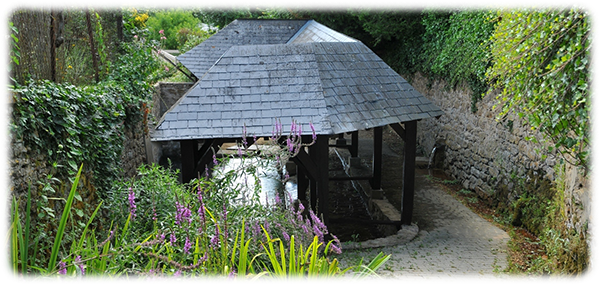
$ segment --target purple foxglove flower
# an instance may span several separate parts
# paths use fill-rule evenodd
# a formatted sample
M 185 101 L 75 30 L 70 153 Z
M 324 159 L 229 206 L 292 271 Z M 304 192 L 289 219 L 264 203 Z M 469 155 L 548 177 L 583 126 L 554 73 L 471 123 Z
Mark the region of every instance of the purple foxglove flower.
M 316 225 L 313 225 L 313 231 L 318 237 L 320 242 L 323 242 L 324 241 L 324 237 L 323 234 Z
M 219 231 L 218 227 L 215 226 L 215 234 L 211 240 L 211 246 L 214 248 L 218 247 L 219 241 Z
M 174 233 L 171 233 L 170 238 L 170 242 L 172 246 L 174 246 L 176 241 L 177 241 L 177 239 Z
M 186 237 L 186 238 L 183 250 L 184 252 L 184 254 L 189 254 L 189 250 L 190 250 L 192 246 L 191 242 L 190 242 L 188 237 Z
M 67 264 L 62 261 L 58 263 L 58 274 L 64 276 L 67 275 Z M 67 283 L 62 277 L 62 276 L 59 276 L 60 282 L 60 284 L 67 284 Z
M 283 231 L 282 234 L 285 241 L 288 242 L 290 241 L 290 237 L 286 231 Z
M 66 275 L 67 272 L 66 267 L 66 263 L 62 261 L 61 261 L 57 264 L 59 265 L 59 269 L 58 274 L 62 275 Z
M 75 265 L 76 263 L 81 271 L 82 275 L 85 275 L 85 265 L 81 263 L 81 257 L 82 256 L 78 255 L 75 260 Z
M 275 203 L 276 205 L 280 205 L 281 204 L 281 200 L 278 193 L 276 193 L 275 196 Z M 287 176 L 287 173 L 286 174 Z
M 132 221 L 136 216 L 135 194 L 135 193 L 130 186 L 129 191 L 128 197 L 129 203 L 129 205 L 131 217 Z
M 289 152 L 293 152 L 294 148 L 294 145 L 290 138 L 287 138 L 286 143 L 289 150 Z
M 246 139 L 247 133 L 246 125 L 244 124 L 243 128 L 242 137 L 242 143 L 247 149 L 248 144 Z
M 223 227 L 224 225 L 223 231 L 224 239 L 226 240 L 228 238 L 227 221 L 227 211 L 226 204 L 223 204 Z
M 313 124 L 312 123 L 312 122 L 309 123 L 312 133 L 312 138 L 313 142 L 316 141 L 317 137 L 315 129 Z
M 155 221 L 157 220 L 157 214 L 155 208 L 154 204 L 153 206 L 152 204 L 152 214 L 153 212 L 152 220 Z
M 341 249 L 335 244 L 333 242 L 330 247 L 330 248 L 334 253 L 338 254 L 338 255 L 342 253 Z
M 235 268 L 229 272 L 229 275 L 227 276 L 227 280 L 225 280 L 225 284 L 231 284 L 231 283 L 235 277 Z
M 293 135 L 295 135 L 296 131 L 296 125 L 294 121 L 292 121 L 291 126 L 290 134 L 291 133 Z

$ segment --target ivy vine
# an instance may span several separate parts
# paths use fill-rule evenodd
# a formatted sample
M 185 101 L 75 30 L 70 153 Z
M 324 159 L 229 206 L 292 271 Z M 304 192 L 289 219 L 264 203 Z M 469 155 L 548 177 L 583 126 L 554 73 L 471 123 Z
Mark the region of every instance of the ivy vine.
M 591 46 L 589 17 L 585 11 L 575 9 L 567 10 L 552 9 L 534 10 L 519 10 L 499 11 L 497 15 L 500 20 L 492 37 L 491 54 L 493 58 L 493 66 L 487 71 L 487 76 L 494 87 L 503 90 L 497 97 L 501 117 L 513 112 L 526 119 L 532 130 L 540 131 L 552 144 L 550 151 L 557 150 L 567 162 L 587 169 L 589 146 L 589 117 L 590 105 L 589 96 L 590 50 Z
M 11 132 L 16 138 L 20 138 L 29 149 L 46 156 L 50 163 L 57 168 L 57 177 L 65 179 L 73 176 L 83 161 L 87 171 L 93 174 L 95 187 L 106 191 L 114 180 L 120 177 L 121 171 L 119 163 L 123 146 L 124 130 L 134 128 L 144 117 L 144 109 L 151 96 L 153 83 L 161 77 L 157 70 L 160 64 L 152 49 L 152 42 L 141 39 L 133 42 L 122 44 L 123 52 L 112 65 L 113 69 L 107 79 L 95 85 L 85 86 L 76 86 L 68 84 L 59 84 L 48 81 L 32 81 L 23 85 L 17 84 L 11 87 L 14 102 L 12 111 Z

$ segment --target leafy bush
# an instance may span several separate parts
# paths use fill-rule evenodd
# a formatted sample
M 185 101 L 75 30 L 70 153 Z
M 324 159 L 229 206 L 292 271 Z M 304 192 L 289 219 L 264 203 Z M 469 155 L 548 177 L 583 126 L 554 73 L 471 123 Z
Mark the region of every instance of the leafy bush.
M 487 46 L 487 42 L 494 30 L 495 24 L 495 13 L 491 11 L 470 11 L 450 12 L 428 11 L 423 13 L 423 23 L 425 30 L 423 35 L 422 60 L 421 66 L 423 71 L 435 77 L 444 78 L 453 88 L 465 81 L 473 92 L 471 109 L 474 113 L 477 109 L 475 104 L 484 94 L 488 88 L 485 77 L 486 71 L 490 64 L 489 53 Z
M 152 43 L 140 38 L 136 41 L 122 44 L 123 52 L 112 66 L 110 78 L 96 85 L 79 87 L 67 84 L 57 84 L 49 81 L 31 82 L 25 86 L 17 85 L 12 87 L 14 102 L 12 113 L 11 131 L 18 137 L 22 137 L 26 146 L 44 153 L 53 164 L 59 168 L 58 179 L 65 179 L 67 173 L 76 171 L 78 162 L 86 161 L 86 171 L 93 171 L 99 188 L 104 189 L 119 175 L 118 164 L 113 163 L 120 160 L 123 136 L 123 127 L 133 127 L 142 117 L 142 109 L 145 103 L 150 100 L 152 84 L 159 78 L 156 74 L 156 69 L 160 66 L 156 57 L 152 52 Z
M 498 12 L 499 22 L 492 38 L 491 53 L 493 57 L 493 65 L 486 75 L 495 86 L 503 91 L 497 96 L 498 104 L 502 109 L 500 117 L 512 111 L 520 117 L 525 117 L 532 129 L 541 132 L 554 145 L 549 149 L 559 151 L 567 162 L 583 167 L 587 170 L 588 164 L 590 96 L 589 90 L 590 56 L 591 43 L 589 18 L 586 12 L 579 10 L 564 10 L 545 9 L 541 10 L 511 10 Z
M 263 14 L 263 11 L 259 9 L 255 9 L 243 8 L 239 7 L 235 9 L 215 9 L 211 8 L 205 9 L 200 9 L 192 13 L 197 18 L 202 22 L 221 29 L 233 21 L 237 19 L 241 19 L 258 18 Z
M 208 36 L 210 34 L 200 29 L 200 20 L 194 17 L 191 10 L 177 9 L 169 9 L 165 10 L 161 10 L 151 13 L 146 23 L 146 26 L 150 32 L 150 39 L 160 42 L 162 37 L 164 42 L 163 49 L 178 49 L 186 43 L 189 36 L 194 35 L 200 37 Z

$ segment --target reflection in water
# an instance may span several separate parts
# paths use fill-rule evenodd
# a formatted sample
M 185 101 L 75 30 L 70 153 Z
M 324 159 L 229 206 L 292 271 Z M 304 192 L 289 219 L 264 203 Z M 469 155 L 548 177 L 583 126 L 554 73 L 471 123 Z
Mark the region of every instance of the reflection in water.
M 240 187 L 242 195 L 239 198 L 238 202 L 244 203 L 253 192 L 256 185 L 256 181 L 255 177 L 249 169 L 256 168 L 256 176 L 259 180 L 261 190 L 259 194 L 260 203 L 267 203 L 270 205 L 274 205 L 276 194 L 285 201 L 297 199 L 297 184 L 292 181 L 287 181 L 284 188 L 281 177 L 285 176 L 287 171 L 284 168 L 280 173 L 277 169 L 277 166 L 274 160 L 262 158 L 254 157 L 252 158 L 232 158 L 217 168 L 215 173 L 215 177 L 221 177 L 226 173 L 233 171 L 238 175 L 233 175 L 232 187 Z M 287 193 L 283 194 L 284 189 Z

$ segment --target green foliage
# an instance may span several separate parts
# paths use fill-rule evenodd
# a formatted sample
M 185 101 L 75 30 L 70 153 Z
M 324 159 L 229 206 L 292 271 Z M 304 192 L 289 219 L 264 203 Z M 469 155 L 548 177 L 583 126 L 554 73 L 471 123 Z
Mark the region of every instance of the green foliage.
M 25 86 L 17 85 L 12 88 L 14 100 L 11 127 L 14 135 L 23 139 L 25 145 L 47 156 L 50 162 L 59 167 L 58 178 L 63 180 L 69 172 L 75 172 L 79 161 L 86 161 L 86 171 L 93 171 L 96 184 L 99 188 L 106 190 L 110 184 L 120 173 L 119 165 L 114 162 L 119 161 L 122 148 L 124 126 L 131 128 L 142 119 L 141 109 L 151 96 L 152 85 L 156 79 L 152 77 L 159 66 L 157 58 L 153 55 L 151 46 L 142 39 L 134 42 L 123 44 L 124 53 L 118 57 L 107 80 L 96 85 L 79 87 L 65 84 L 56 84 L 48 81 L 32 82 Z
M 416 11 L 405 11 L 401 12 L 383 11 L 378 11 L 374 12 L 366 10 L 362 10 L 351 13 L 356 16 L 363 29 L 374 37 L 373 46 L 376 46 L 383 41 L 394 41 L 404 40 L 411 38 L 422 30 L 418 21 L 421 17 L 420 13 Z M 390 23 L 394 23 L 394 25 L 390 25 Z
M 260 7 L 263 11 L 263 17 L 271 19 L 312 19 L 335 30 L 350 36 L 361 41 L 370 46 L 373 46 L 372 42 L 374 41 L 373 37 L 363 29 L 357 17 L 349 12 L 350 2 L 330 1 L 297 1 L 291 2 L 276 1 L 272 2 L 264 2 Z
M 565 178 L 565 163 L 558 163 L 555 167 L 556 179 L 551 182 L 532 171 L 528 172 L 525 177 L 520 178 L 516 177 L 512 178 L 516 186 L 514 190 L 517 196 L 513 201 L 506 204 L 500 202 L 494 211 L 500 214 L 497 221 L 517 227 L 525 229 L 534 236 L 540 238 L 535 243 L 540 246 L 542 253 L 532 252 L 525 253 L 526 256 L 530 254 L 535 256 L 522 260 L 523 264 L 511 264 L 520 272 L 525 272 L 537 274 L 582 274 L 589 266 L 589 250 L 587 236 L 588 229 L 586 224 L 577 229 L 573 224 L 578 221 L 574 218 L 574 203 L 566 203 L 567 199 L 574 199 L 567 189 L 568 183 Z M 496 193 L 496 200 L 507 200 L 508 189 Z
M 584 11 L 571 10 L 542 9 L 544 10 L 520 10 L 498 11 L 500 20 L 492 37 L 491 53 L 493 57 L 493 65 L 487 73 L 488 78 L 494 83 L 494 87 L 502 89 L 502 93 L 497 96 L 501 110 L 500 116 L 513 112 L 526 119 L 532 129 L 541 132 L 553 145 L 550 150 L 555 149 L 560 152 L 565 160 L 574 165 L 582 166 L 587 169 L 589 140 L 589 102 L 590 28 L 589 17 Z
M 259 6 L 259 2 L 255 1 L 203 1 L 197 3 L 195 14 L 202 22 L 214 27 L 221 29 L 223 28 L 236 19 L 244 19 L 257 18 L 262 15 Z
M 354 271 L 354 276 L 363 277 L 373 275 L 377 269 L 387 261 L 391 256 L 380 253 L 367 265 L 363 265 L 361 260 L 357 266 L 353 266 L 345 269 L 340 268 L 338 260 L 335 257 L 332 261 L 326 256 L 333 241 L 329 241 L 322 257 L 319 248 L 323 245 L 316 236 L 304 251 L 302 244 L 296 246 L 293 235 L 291 238 L 286 251 L 286 247 L 281 239 L 272 239 L 263 228 L 267 241 L 261 244 L 265 253 L 268 257 L 269 267 L 266 271 L 269 276 L 276 277 L 302 277 L 307 276 L 312 278 L 335 277 L 343 276 L 350 271 Z M 274 244 L 279 243 L 278 249 Z
M 481 11 L 464 11 L 450 12 L 428 11 L 423 13 L 423 23 L 425 30 L 423 36 L 422 59 L 422 71 L 439 78 L 444 78 L 453 88 L 465 81 L 473 92 L 471 109 L 474 113 L 477 109 L 475 104 L 489 88 L 485 82 L 485 73 L 490 64 L 489 53 L 487 49 L 487 41 L 493 32 L 495 25 L 494 12 L 483 10 Z
M 166 10 L 160 10 L 150 13 L 146 25 L 150 33 L 149 32 L 150 39 L 157 41 L 161 41 L 164 49 L 178 49 L 185 44 L 190 36 L 207 37 L 211 34 L 203 30 L 199 27 L 200 22 L 198 18 L 194 17 L 191 10 L 177 9 L 168 9 Z M 167 39 L 160 40 L 163 36 Z
M 59 167 L 59 176 L 66 178 L 66 174 L 76 172 L 78 161 L 87 161 L 88 170 L 94 171 L 99 186 L 105 186 L 119 174 L 118 166 L 113 162 L 118 161 L 121 153 L 123 129 L 122 125 L 125 118 L 124 104 L 117 89 L 109 86 L 99 86 L 79 88 L 71 85 L 64 86 L 45 81 L 38 83 L 31 83 L 27 86 L 16 86 L 13 90 L 15 103 L 13 109 L 12 131 L 16 136 L 21 137 L 26 145 L 47 156 L 50 162 Z
M 307 243 L 295 241 L 295 235 L 286 238 L 279 230 L 278 223 L 290 223 L 289 216 L 281 216 L 258 203 L 258 195 L 248 196 L 244 189 L 258 191 L 261 187 L 235 183 L 231 178 L 239 178 L 240 170 L 257 169 L 253 167 L 222 172 L 213 179 L 201 178 L 186 185 L 177 184 L 176 173 L 154 166 L 140 168 L 140 177 L 131 183 L 116 185 L 117 189 L 107 201 L 114 220 L 103 242 L 96 240 L 96 232 L 90 225 L 100 209 L 100 204 L 90 217 L 77 238 L 70 238 L 70 248 L 65 239 L 67 221 L 71 219 L 71 209 L 77 198 L 76 192 L 83 167 L 81 165 L 72 186 L 63 211 L 48 264 L 31 262 L 29 268 L 44 275 L 82 276 L 87 275 L 116 276 L 126 274 L 145 276 L 201 276 L 224 275 L 255 278 L 263 276 L 282 277 L 305 276 L 311 277 L 340 276 L 352 269 L 357 277 L 371 276 L 391 256 L 380 254 L 368 264 L 342 269 L 336 259 L 329 260 L 330 253 L 338 251 L 339 240 L 334 239 L 329 241 L 323 251 L 323 236 L 316 234 Z M 20 213 L 14 201 L 11 234 L 11 263 L 14 273 L 19 272 L 19 262 L 27 264 L 28 223 L 31 212 L 27 211 L 25 231 L 21 226 Z M 311 211 L 312 227 L 318 228 L 320 222 Z M 302 221 L 301 212 L 288 208 L 294 214 L 297 223 Z M 247 225 L 258 226 L 262 231 L 250 230 Z M 26 273 L 27 266 L 22 265 L 20 272 Z M 117 191 L 124 186 L 129 188 L 125 191 Z M 275 242 L 279 243 L 278 251 L 274 248 Z
M 6 82 L 9 78 L 13 81 L 13 79 L 9 77 L 10 72 L 15 68 L 15 65 L 19 65 L 19 60 L 21 56 L 19 45 L 19 39 L 16 35 L 20 32 L 10 20 L 7 15 L 6 8 L 2 4 L 2 27 L 8 30 L 8 34 L 4 34 L 4 29 L 2 29 L 2 33 L 0 36 L 2 39 L 2 75 L 2 81 Z

